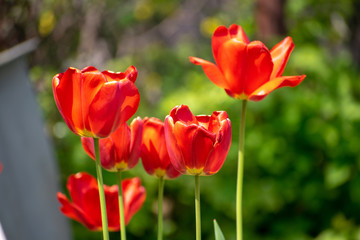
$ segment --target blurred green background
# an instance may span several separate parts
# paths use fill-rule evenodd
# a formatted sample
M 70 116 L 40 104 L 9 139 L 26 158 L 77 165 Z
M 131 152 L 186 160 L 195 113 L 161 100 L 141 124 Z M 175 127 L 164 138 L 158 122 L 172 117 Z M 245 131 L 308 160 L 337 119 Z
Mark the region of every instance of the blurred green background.
M 52 96 L 52 78 L 56 73 L 65 71 L 69 66 L 81 68 L 91 64 L 101 70 L 124 71 L 131 65 L 138 67 L 139 75 L 136 83 L 141 95 L 140 106 L 135 116 L 152 116 L 163 119 L 176 104 L 187 104 L 194 114 L 210 114 L 218 109 L 227 111 L 232 122 L 232 144 L 227 160 L 218 174 L 201 178 L 201 202 L 203 239 L 214 239 L 212 220 L 216 218 L 227 239 L 235 239 L 235 192 L 239 118 L 242 102 L 231 98 L 209 81 L 200 67 L 192 65 L 187 56 L 195 56 L 212 61 L 211 34 L 218 25 L 240 24 L 251 40 L 261 40 L 270 48 L 286 36 L 291 36 L 296 46 L 283 75 L 308 75 L 298 87 L 277 89 L 262 101 L 249 103 L 246 124 L 244 190 L 244 240 L 308 240 L 345 240 L 360 239 L 360 103 L 360 79 L 359 75 L 360 53 L 360 2 L 356 0 L 225 0 L 196 1 L 190 0 L 138 0 L 134 1 L 100 0 L 26 0 L 18 1 L 2 0 L 0 11 L 0 51 L 33 37 L 39 37 L 41 42 L 38 48 L 30 57 L 32 83 L 46 123 L 45 129 L 54 142 L 61 172 L 60 177 L 64 194 L 67 177 L 74 172 L 87 171 L 95 176 L 94 162 L 83 151 L 80 139 L 69 130 L 59 114 Z M 195 229 L 194 208 L 194 179 L 188 175 L 165 183 L 165 239 L 181 240 L 194 238 Z M 147 199 L 143 207 L 134 217 L 128 226 L 128 239 L 156 239 L 156 211 L 157 179 L 146 175 L 140 162 L 133 170 L 124 173 L 125 177 L 140 176 L 147 191 Z M 94 233 L 72 220 L 74 239 L 101 239 L 101 233 Z M 115 184 L 116 180 L 113 174 L 104 171 L 104 181 L 109 185 Z M 114 233 L 111 238 L 117 238 L 119 233 Z

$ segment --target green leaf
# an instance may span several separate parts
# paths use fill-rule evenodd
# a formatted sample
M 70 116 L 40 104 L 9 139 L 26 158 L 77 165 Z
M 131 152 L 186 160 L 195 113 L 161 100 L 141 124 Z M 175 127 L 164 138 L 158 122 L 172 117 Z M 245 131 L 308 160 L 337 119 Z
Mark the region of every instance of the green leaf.
M 225 238 L 218 224 L 214 218 L 214 226 L 215 236 L 215 240 L 225 240 Z

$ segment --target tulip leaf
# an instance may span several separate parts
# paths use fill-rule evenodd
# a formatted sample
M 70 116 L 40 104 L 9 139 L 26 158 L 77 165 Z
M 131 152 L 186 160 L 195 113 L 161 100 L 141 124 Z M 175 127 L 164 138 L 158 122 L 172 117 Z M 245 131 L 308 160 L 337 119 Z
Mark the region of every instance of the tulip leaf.
M 225 240 L 225 238 L 218 224 L 214 218 L 214 226 L 215 236 L 215 240 Z

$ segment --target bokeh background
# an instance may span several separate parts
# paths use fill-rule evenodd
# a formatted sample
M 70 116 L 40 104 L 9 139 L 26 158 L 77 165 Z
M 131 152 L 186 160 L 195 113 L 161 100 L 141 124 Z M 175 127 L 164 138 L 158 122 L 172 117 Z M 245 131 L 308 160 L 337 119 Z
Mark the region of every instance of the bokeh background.
M 139 75 L 136 83 L 141 95 L 140 106 L 135 116 L 154 116 L 163 120 L 173 106 L 180 104 L 187 104 L 194 114 L 210 114 L 216 110 L 227 110 L 232 122 L 232 144 L 227 160 L 218 174 L 201 178 L 201 202 L 203 239 L 214 239 L 212 220 L 216 218 L 227 239 L 235 239 L 235 192 L 239 119 L 241 102 L 231 98 L 209 81 L 200 67 L 191 64 L 187 57 L 195 56 L 212 61 L 211 34 L 217 26 L 235 23 L 242 26 L 251 40 L 261 40 L 270 48 L 286 36 L 293 37 L 295 48 L 283 75 L 308 75 L 298 87 L 277 89 L 262 101 L 249 103 L 246 124 L 244 188 L 244 239 L 255 240 L 337 240 L 360 239 L 360 79 L 359 75 L 360 53 L 360 0 L 208 0 L 138 0 L 130 1 L 108 0 L 24 0 L 20 1 L 0 0 L 0 51 L 34 37 L 40 38 L 40 45 L 29 57 L 31 83 L 45 122 L 44 129 L 54 144 L 60 170 L 59 178 L 64 194 L 67 177 L 76 172 L 85 171 L 95 175 L 94 163 L 84 152 L 79 138 L 69 130 L 59 114 L 52 96 L 52 76 L 72 66 L 80 69 L 91 64 L 101 70 L 124 71 L 131 65 L 138 67 Z M 195 227 L 194 210 L 194 179 L 188 175 L 165 183 L 164 219 L 165 239 L 181 240 L 194 238 Z M 147 191 L 147 199 L 143 207 L 134 217 L 128 226 L 128 239 L 156 239 L 156 211 L 157 179 L 147 175 L 140 162 L 134 169 L 123 174 L 125 177 L 140 176 Z M 101 233 L 93 233 L 77 222 L 71 221 L 74 239 L 101 239 Z M 104 180 L 109 186 L 116 183 L 115 176 L 104 171 Z M 119 233 L 113 233 L 110 238 L 117 238 Z

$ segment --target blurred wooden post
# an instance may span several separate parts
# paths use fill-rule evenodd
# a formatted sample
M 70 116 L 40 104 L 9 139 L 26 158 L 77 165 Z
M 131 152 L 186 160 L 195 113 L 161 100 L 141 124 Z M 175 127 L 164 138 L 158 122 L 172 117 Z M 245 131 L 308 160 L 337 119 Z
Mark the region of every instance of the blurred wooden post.
M 257 0 L 256 3 L 255 13 L 255 17 L 258 28 L 258 37 L 263 41 L 268 41 L 275 37 L 281 35 L 285 35 L 286 31 L 284 19 L 284 9 L 286 0 Z
M 51 145 L 44 132 L 43 122 L 29 82 L 27 60 L 26 55 L 35 49 L 37 44 L 37 40 L 29 40 L 10 49 L 0 53 L 0 161 L 3 165 L 3 170 L 0 176 L 0 221 L 5 234 L 8 240 L 18 239 L 37 240 L 45 239 L 58 240 L 70 240 L 70 230 L 65 218 L 60 212 L 56 194 L 59 189 L 57 166 Z

